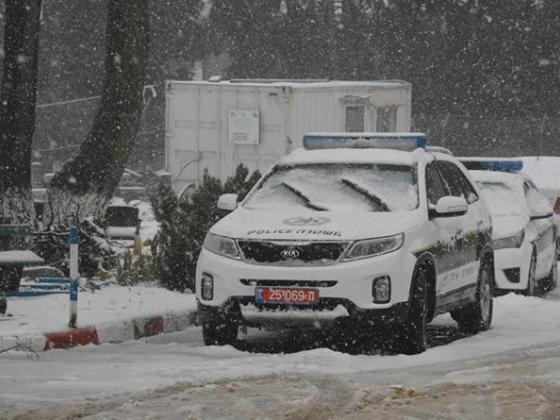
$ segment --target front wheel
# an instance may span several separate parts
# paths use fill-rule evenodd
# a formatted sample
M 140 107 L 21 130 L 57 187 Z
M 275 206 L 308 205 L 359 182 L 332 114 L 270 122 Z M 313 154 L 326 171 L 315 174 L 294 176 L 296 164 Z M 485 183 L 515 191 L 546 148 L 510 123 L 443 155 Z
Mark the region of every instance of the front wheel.
M 486 260 L 480 268 L 476 294 L 476 301 L 459 310 L 452 312 L 452 316 L 457 322 L 461 331 L 472 333 L 488 330 L 491 325 L 493 314 L 493 287 L 494 283 L 493 266 Z
M 422 267 L 417 269 L 413 277 L 411 298 L 408 318 L 403 325 L 398 326 L 395 337 L 396 350 L 400 353 L 412 355 L 421 353 L 425 351 L 427 347 L 427 310 L 428 296 L 427 292 L 428 274 L 426 270 Z
M 201 315 L 203 340 L 205 345 L 226 345 L 231 344 L 236 340 L 238 333 L 238 323 L 226 313 L 204 309 L 200 311 Z
M 558 283 L 558 264 L 557 257 L 555 256 L 549 275 L 542 281 L 542 285 L 543 291 L 548 292 L 556 288 Z
M 538 293 L 538 286 L 536 278 L 536 256 L 533 254 L 531 258 L 526 289 L 524 291 L 524 295 L 529 296 L 536 296 Z

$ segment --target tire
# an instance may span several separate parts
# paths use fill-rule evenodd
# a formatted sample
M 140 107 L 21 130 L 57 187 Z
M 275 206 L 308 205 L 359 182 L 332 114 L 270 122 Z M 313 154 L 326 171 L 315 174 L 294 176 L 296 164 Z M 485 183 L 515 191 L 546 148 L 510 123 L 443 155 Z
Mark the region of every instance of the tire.
M 203 341 L 205 345 L 224 345 L 233 344 L 237 338 L 238 333 L 239 319 L 235 310 L 230 307 L 213 307 L 204 305 L 198 302 L 198 307 L 199 321 L 202 326 Z
M 493 267 L 491 263 L 486 260 L 481 266 L 479 272 L 476 294 L 476 301 L 459 310 L 452 312 L 452 317 L 457 321 L 460 331 L 475 334 L 489 329 L 491 325 L 493 314 L 494 274 Z
M 398 326 L 395 336 L 395 350 L 400 353 L 411 355 L 422 353 L 427 349 L 427 312 L 428 296 L 427 292 L 428 278 L 428 273 L 425 268 L 419 267 L 415 272 L 413 277 L 410 304 L 408 319 L 403 324 Z
M 329 345 L 333 350 L 353 354 L 357 354 L 360 350 L 358 344 L 360 340 L 358 331 L 361 326 L 365 331 L 367 327 L 363 325 L 354 319 L 340 319 L 335 321 L 335 324 L 330 329 L 328 336 Z
M 234 343 L 238 334 L 238 326 L 236 322 L 230 319 L 224 313 L 216 316 L 206 316 L 202 323 L 203 340 L 205 345 L 228 345 Z
M 529 269 L 527 286 L 523 292 L 524 296 L 537 296 L 539 292 L 538 284 L 536 278 L 536 256 L 533 254 L 531 258 Z
M 558 262 L 556 256 L 555 256 L 551 270 L 549 275 L 541 282 L 541 286 L 544 292 L 549 292 L 556 288 L 558 283 Z

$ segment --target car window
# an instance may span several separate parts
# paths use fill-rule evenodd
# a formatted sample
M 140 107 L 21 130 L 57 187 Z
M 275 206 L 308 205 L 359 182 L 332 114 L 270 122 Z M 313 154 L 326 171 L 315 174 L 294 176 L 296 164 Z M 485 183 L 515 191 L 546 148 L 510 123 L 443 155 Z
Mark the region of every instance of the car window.
M 524 182 L 524 188 L 525 194 L 529 208 L 533 208 L 538 203 L 547 201 L 546 197 L 537 189 L 531 181 L 528 180 Z
M 479 198 L 477 193 L 471 183 L 464 174 L 458 167 L 454 165 L 454 169 L 457 173 L 458 178 L 460 179 L 464 194 L 469 205 L 470 204 L 475 203 Z
M 431 205 L 436 205 L 438 200 L 442 197 L 446 195 L 446 190 L 440 175 L 435 164 L 436 163 L 431 162 L 426 167 L 426 190 L 428 201 Z
M 455 165 L 450 162 L 444 161 L 438 161 L 440 171 L 444 181 L 450 194 L 451 195 L 457 197 L 464 197 L 463 188 L 461 184 L 461 181 L 456 170 L 455 169 Z

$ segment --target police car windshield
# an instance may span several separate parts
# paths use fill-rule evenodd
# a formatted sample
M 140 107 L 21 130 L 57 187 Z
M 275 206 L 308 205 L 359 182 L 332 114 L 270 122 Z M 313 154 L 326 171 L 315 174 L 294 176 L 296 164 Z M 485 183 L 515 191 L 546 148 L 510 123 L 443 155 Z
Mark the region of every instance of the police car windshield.
M 245 207 L 253 209 L 284 209 L 298 207 L 306 207 L 317 211 L 340 210 L 359 210 L 375 212 L 400 211 L 409 211 L 418 207 L 418 198 L 415 171 L 411 166 L 394 165 L 348 164 L 332 163 L 334 164 L 311 164 L 288 166 L 279 166 L 262 182 L 257 190 L 244 203 Z
M 516 215 L 521 216 L 527 215 L 527 208 L 522 191 L 516 191 L 511 187 L 503 183 L 497 182 L 479 182 L 481 192 L 485 200 L 489 207 L 491 215 L 495 217 L 512 216 Z

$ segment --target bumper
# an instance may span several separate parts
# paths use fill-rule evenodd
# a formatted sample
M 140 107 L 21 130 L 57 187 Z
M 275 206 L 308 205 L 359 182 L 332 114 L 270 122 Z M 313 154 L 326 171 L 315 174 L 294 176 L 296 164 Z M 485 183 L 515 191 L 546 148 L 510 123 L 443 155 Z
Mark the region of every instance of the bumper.
M 362 310 L 357 308 L 348 301 L 340 300 L 327 300 L 322 302 L 320 308 L 284 307 L 270 307 L 254 304 L 253 298 L 232 298 L 222 307 L 207 306 L 198 301 L 199 315 L 203 323 L 213 320 L 222 320 L 226 317 L 240 325 L 256 327 L 299 327 L 318 328 L 329 327 L 338 320 L 350 317 L 358 323 L 366 323 L 376 325 L 385 326 L 403 322 L 408 318 L 409 310 L 408 302 L 398 303 L 388 308 L 382 309 Z
M 398 251 L 372 258 L 326 266 L 300 267 L 289 267 L 249 264 L 242 261 L 222 257 L 202 249 L 197 266 L 196 291 L 198 300 L 205 306 L 214 307 L 222 307 L 233 298 L 249 301 L 255 298 L 255 286 L 290 287 L 310 287 L 318 289 L 320 302 L 339 300 L 347 303 L 348 308 L 359 310 L 387 309 L 398 303 L 409 302 L 410 283 L 416 261 L 415 257 L 402 249 Z M 388 275 L 391 279 L 391 297 L 389 303 L 379 304 L 373 302 L 372 285 L 375 278 Z M 201 280 L 203 272 L 213 277 L 214 291 L 212 300 L 203 300 L 201 294 Z
M 531 262 L 532 248 L 529 243 L 525 243 L 519 248 L 510 248 L 494 250 L 495 272 L 496 288 L 506 290 L 523 290 L 527 287 L 530 262 Z M 519 281 L 515 282 L 516 276 Z

